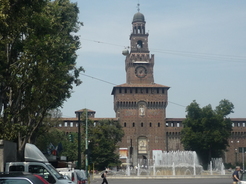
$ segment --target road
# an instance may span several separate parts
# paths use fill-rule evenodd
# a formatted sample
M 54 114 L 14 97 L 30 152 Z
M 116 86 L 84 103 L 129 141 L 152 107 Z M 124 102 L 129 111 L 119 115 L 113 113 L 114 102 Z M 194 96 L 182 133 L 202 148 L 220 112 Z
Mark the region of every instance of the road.
M 108 183 L 111 184 L 150 184 L 230 184 L 232 183 L 232 179 L 228 178 L 191 178 L 193 179 L 187 178 L 182 178 L 174 179 L 176 178 L 168 179 L 114 179 L 108 178 Z M 101 184 L 103 180 L 98 178 L 93 181 L 91 181 L 91 184 Z

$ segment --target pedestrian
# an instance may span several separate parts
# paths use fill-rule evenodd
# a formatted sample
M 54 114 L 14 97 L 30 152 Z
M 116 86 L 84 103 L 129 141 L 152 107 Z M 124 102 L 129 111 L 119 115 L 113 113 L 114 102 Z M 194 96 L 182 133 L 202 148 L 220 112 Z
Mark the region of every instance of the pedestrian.
M 239 178 L 240 166 L 236 166 L 235 172 L 234 170 L 232 177 L 233 175 L 233 184 L 238 184 L 239 180 L 240 182 Z
M 106 178 L 107 176 L 107 172 L 106 170 L 103 174 L 103 180 L 102 184 L 106 183 L 107 184 L 108 184 L 108 182 Z

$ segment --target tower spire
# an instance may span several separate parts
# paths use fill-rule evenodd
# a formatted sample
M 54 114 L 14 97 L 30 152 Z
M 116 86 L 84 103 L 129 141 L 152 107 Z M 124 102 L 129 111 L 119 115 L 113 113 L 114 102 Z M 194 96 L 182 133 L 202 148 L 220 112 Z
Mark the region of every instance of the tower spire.
M 140 10 L 140 4 L 138 2 L 137 7 L 138 13 Z

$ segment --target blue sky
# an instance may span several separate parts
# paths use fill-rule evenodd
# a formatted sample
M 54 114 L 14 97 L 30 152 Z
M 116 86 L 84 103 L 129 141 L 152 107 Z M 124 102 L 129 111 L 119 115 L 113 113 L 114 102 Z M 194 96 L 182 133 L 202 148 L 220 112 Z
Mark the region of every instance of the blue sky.
M 132 19 L 137 10 L 137 4 L 140 3 L 140 12 L 144 14 L 146 22 L 146 29 L 149 33 L 149 46 L 150 54 L 155 54 L 154 77 L 155 83 L 170 86 L 168 93 L 168 99 L 169 103 L 166 110 L 167 118 L 184 118 L 186 114 L 185 109 L 194 99 L 202 108 L 210 103 L 214 109 L 222 99 L 227 99 L 235 105 L 234 113 L 229 116 L 232 118 L 246 118 L 246 20 L 246 0 L 155 0 L 151 1 L 147 0 L 92 0 L 88 1 L 84 0 L 76 1 L 72 2 L 77 2 L 80 9 L 79 20 L 84 23 L 79 32 L 81 43 L 81 49 L 78 51 L 77 66 L 83 66 L 86 72 L 80 78 L 83 82 L 80 86 L 74 87 L 72 95 L 64 104 L 61 110 L 64 117 L 75 117 L 75 111 L 83 108 L 87 108 L 96 111 L 96 117 L 115 117 L 115 113 L 113 109 L 113 97 L 111 94 L 114 84 L 118 85 L 126 82 L 125 64 L 125 57 L 121 54 L 124 49 L 130 45 L 129 35 L 131 34 L 132 23 Z

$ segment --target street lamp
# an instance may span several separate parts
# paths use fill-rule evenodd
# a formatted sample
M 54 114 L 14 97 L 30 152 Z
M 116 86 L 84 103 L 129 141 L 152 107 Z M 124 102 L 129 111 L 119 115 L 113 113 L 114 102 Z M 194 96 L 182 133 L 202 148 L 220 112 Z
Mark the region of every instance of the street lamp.
M 235 149 L 235 160 L 236 162 L 235 163 L 237 164 L 237 149 Z
M 81 130 L 80 125 L 81 127 L 80 122 L 80 117 L 82 112 L 80 111 L 76 111 L 75 113 L 78 118 L 78 169 L 81 169 Z
M 235 165 L 237 163 L 237 158 L 239 157 L 237 156 L 237 151 L 238 150 L 237 147 L 238 145 L 235 144 L 234 145 L 233 147 L 235 148 Z M 239 144 L 240 141 L 239 140 L 235 141 L 235 143 Z M 233 144 L 234 142 L 233 140 L 231 140 L 231 144 Z M 239 149 L 239 153 L 240 153 L 240 149 Z M 236 147 L 236 148 L 235 147 Z
M 85 168 L 86 166 L 85 171 L 86 169 L 86 175 L 88 179 L 88 120 L 87 113 L 88 115 L 87 110 L 88 109 L 85 109 L 86 113 L 86 133 L 85 144 L 85 148 L 87 153 L 86 154 L 86 163 Z
M 85 165 L 86 175 L 88 178 L 88 153 L 87 155 L 88 149 L 88 124 L 87 109 L 84 109 L 84 110 L 80 111 L 75 111 L 75 113 L 78 118 L 78 169 L 81 169 L 81 141 L 80 120 L 81 115 L 83 112 L 85 110 L 86 115 L 86 129 L 85 146 L 86 153 L 85 156 Z

